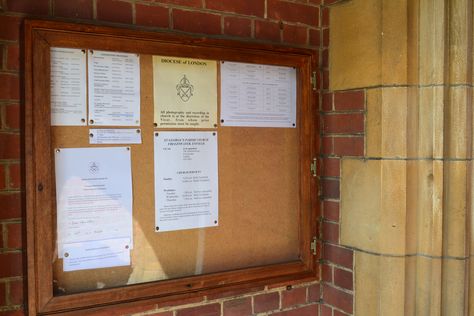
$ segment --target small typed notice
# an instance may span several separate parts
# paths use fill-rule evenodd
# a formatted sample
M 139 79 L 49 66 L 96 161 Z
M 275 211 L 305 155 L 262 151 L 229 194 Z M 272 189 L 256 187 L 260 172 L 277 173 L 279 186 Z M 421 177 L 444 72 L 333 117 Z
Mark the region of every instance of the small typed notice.
M 267 127 L 278 127 L 291 128 L 296 127 L 296 69 L 289 67 L 222 61 L 221 66 L 221 107 L 220 122 L 222 126 Z
M 98 267 L 114 266 L 123 265 L 123 258 L 133 246 L 132 215 L 132 184 L 130 147 L 98 147 L 96 148 L 63 148 L 55 150 L 56 197 L 57 201 L 57 235 L 58 257 L 64 259 L 64 268 L 73 271 L 75 267 L 83 269 L 88 266 L 85 262 L 87 255 L 96 258 L 87 262 L 96 262 Z M 124 252 L 117 257 L 117 262 L 112 262 L 111 251 L 119 248 Z M 128 240 L 123 247 L 111 247 L 116 245 L 117 240 Z M 109 245 L 110 247 L 100 246 L 96 245 Z
M 51 126 L 82 126 L 87 124 L 86 91 L 86 51 L 78 49 L 51 47 Z
M 217 147 L 217 132 L 155 132 L 154 137 L 155 198 L 155 230 L 159 232 L 218 226 L 218 170 Z
M 140 126 L 140 69 L 139 56 L 134 54 L 108 51 L 88 50 L 89 117 L 89 125 L 114 126 Z
M 89 129 L 89 143 L 92 144 L 142 144 L 141 129 Z

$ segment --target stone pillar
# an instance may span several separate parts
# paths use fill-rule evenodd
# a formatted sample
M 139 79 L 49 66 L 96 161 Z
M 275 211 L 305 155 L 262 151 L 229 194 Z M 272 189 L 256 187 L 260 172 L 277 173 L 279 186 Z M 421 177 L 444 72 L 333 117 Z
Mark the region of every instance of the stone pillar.
M 469 261 L 472 247 L 472 149 L 473 13 L 472 0 L 396 0 L 352 0 L 335 5 L 331 10 L 329 52 L 330 90 L 362 89 L 366 90 L 365 157 L 344 157 L 341 166 L 341 189 L 340 244 L 354 251 L 354 315 L 474 315 L 470 277 L 474 270 Z

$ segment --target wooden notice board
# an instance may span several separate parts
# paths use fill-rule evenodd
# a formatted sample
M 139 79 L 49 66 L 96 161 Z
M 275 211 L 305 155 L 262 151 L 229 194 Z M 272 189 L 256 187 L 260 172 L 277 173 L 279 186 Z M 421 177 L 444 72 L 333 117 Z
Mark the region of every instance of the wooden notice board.
M 316 256 L 311 246 L 317 233 L 316 220 L 318 214 L 316 180 L 310 169 L 318 147 L 316 97 L 310 79 L 317 62 L 315 51 L 304 49 L 191 37 L 131 30 L 47 21 L 26 21 L 25 36 L 26 104 L 27 200 L 29 310 L 31 314 L 47 313 L 145 301 L 156 302 L 236 288 L 242 288 L 312 278 L 316 278 Z M 130 266 L 64 272 L 62 259 L 58 258 L 57 246 L 55 165 L 54 152 L 57 148 L 80 148 L 113 146 L 89 144 L 89 129 L 93 126 L 51 126 L 50 101 L 50 47 L 72 48 L 132 53 L 138 54 L 140 59 L 140 126 L 143 143 L 130 145 L 133 192 L 133 246 Z M 154 228 L 155 209 L 154 178 L 154 132 L 177 130 L 154 127 L 153 60 L 154 55 L 205 59 L 217 61 L 229 61 L 295 67 L 297 75 L 297 93 L 296 128 L 216 126 L 204 129 L 186 129 L 186 131 L 214 131 L 218 138 L 218 188 L 219 220 L 215 227 L 163 232 L 156 232 Z M 218 66 L 216 85 L 219 93 L 220 78 Z M 218 107 L 220 111 L 220 97 L 218 93 Z

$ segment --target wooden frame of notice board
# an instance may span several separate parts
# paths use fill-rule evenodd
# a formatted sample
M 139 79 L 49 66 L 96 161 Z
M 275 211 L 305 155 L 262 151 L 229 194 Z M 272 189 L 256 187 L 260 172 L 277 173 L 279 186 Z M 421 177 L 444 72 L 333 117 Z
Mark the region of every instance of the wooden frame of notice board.
M 25 125 L 27 238 L 28 302 L 29 315 L 62 313 L 81 314 L 86 310 L 96 310 L 113 306 L 153 304 L 233 290 L 252 289 L 271 284 L 290 284 L 296 281 L 317 280 L 317 242 L 319 209 L 315 160 L 319 146 L 317 101 L 314 75 L 317 65 L 317 52 L 308 49 L 150 32 L 99 26 L 39 20 L 26 20 L 25 25 Z M 86 282 L 83 288 L 59 296 L 55 291 L 57 274 L 56 223 L 56 194 L 53 147 L 60 145 L 85 148 L 90 145 L 75 137 L 86 130 L 59 131 L 51 126 L 50 63 L 50 47 L 58 47 L 134 53 L 144 56 L 156 55 L 283 66 L 296 68 L 297 100 L 297 123 L 295 128 L 287 131 L 258 128 L 235 130 L 235 138 L 220 125 L 211 130 L 223 135 L 219 140 L 219 151 L 231 153 L 236 160 L 243 161 L 252 149 L 259 153 L 262 164 L 254 164 L 250 159 L 240 166 L 249 172 L 257 173 L 255 187 L 270 188 L 262 191 L 263 196 L 243 202 L 233 199 L 229 202 L 220 193 L 238 189 L 239 170 L 231 172 L 224 170 L 236 166 L 225 161 L 219 164 L 219 175 L 234 181 L 219 178 L 219 211 L 222 215 L 220 231 L 245 231 L 235 212 L 249 209 L 257 215 L 249 221 L 261 222 L 259 227 L 265 227 L 265 217 L 282 218 L 284 223 L 295 223 L 284 227 L 278 234 L 291 236 L 296 253 L 291 260 L 272 260 L 272 254 L 280 252 L 271 244 L 259 248 L 269 252 L 269 259 L 261 258 L 259 266 L 252 266 L 251 261 L 243 261 L 242 266 L 223 265 L 223 271 L 218 270 L 220 262 L 215 257 L 228 257 L 218 240 L 208 253 L 209 269 L 193 275 L 148 281 L 144 279 L 129 285 L 120 283 L 105 289 L 89 289 Z M 272 214 L 272 210 L 256 209 L 262 207 L 258 200 L 281 202 L 271 193 L 274 188 L 292 185 L 295 198 L 287 203 L 292 210 L 283 214 Z M 224 241 L 231 244 L 259 243 L 258 233 L 245 239 Z M 154 197 L 138 192 L 148 192 L 134 189 L 135 200 L 152 202 Z M 153 94 L 142 85 L 142 118 L 147 107 L 147 94 Z M 91 276 L 79 274 L 80 278 L 64 279 L 69 286 Z M 144 117 L 143 130 L 155 131 L 151 121 L 147 123 Z M 274 159 L 265 164 L 265 155 L 271 154 Z M 234 257 L 246 257 L 245 248 Z M 287 172 L 288 182 L 278 174 Z M 285 231 L 285 227 L 294 227 L 295 231 Z M 147 213 L 146 204 L 139 209 Z M 247 256 L 260 256 L 258 252 Z M 246 148 L 248 143 L 257 146 Z M 274 233 L 280 227 L 272 227 Z M 170 245 L 174 249 L 180 245 Z

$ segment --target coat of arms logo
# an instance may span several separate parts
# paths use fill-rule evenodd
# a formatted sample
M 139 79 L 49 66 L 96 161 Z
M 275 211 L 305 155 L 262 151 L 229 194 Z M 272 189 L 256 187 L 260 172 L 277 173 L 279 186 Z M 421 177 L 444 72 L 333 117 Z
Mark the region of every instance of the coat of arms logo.
M 187 102 L 193 95 L 194 89 L 194 87 L 187 78 L 186 75 L 183 75 L 179 82 L 176 86 L 177 94 L 181 99 L 183 102 Z
M 99 164 L 96 162 L 94 161 L 89 163 L 89 172 L 92 174 L 97 174 L 100 170 Z

